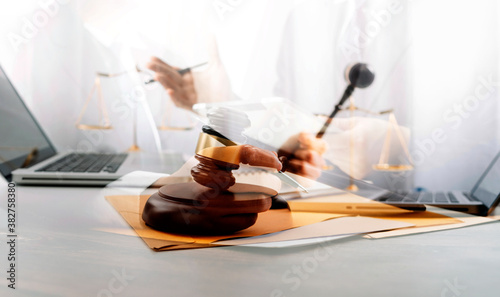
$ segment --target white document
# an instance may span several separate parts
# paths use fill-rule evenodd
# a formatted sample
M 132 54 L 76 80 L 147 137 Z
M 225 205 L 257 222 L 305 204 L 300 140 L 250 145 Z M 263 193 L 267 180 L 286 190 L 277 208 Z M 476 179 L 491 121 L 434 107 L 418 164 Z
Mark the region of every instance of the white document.
M 280 242 L 288 241 L 306 239 L 359 234 L 364 233 L 397 229 L 411 227 L 415 226 L 409 223 L 387 220 L 364 217 L 342 217 L 300 227 L 270 234 L 253 237 L 219 241 L 212 243 L 219 245 L 237 245 L 252 244 L 275 243 L 277 247 L 284 245 Z M 266 245 L 266 247 L 272 247 L 272 245 Z M 299 241 L 298 244 L 304 244 Z M 316 243 L 314 240 L 310 243 Z

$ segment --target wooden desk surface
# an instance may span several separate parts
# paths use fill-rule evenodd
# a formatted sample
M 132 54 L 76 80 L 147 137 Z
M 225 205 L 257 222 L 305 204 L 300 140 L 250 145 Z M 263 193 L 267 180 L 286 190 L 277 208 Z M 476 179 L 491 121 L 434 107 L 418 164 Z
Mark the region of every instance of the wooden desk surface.
M 226 247 L 165 252 L 155 252 L 149 249 L 140 238 L 97 231 L 96 228 L 128 228 L 127 224 L 104 198 L 105 189 L 92 188 L 17 187 L 17 287 L 15 291 L 7 287 L 6 272 L 8 245 L 0 244 L 0 261 L 3 273 L 0 288 L 0 296 L 304 296 L 498 296 L 500 289 L 500 226 L 498 222 L 459 229 L 385 239 L 371 240 L 356 236 L 326 243 L 292 248 L 272 249 L 249 247 Z M 7 242 L 6 194 L 1 194 L 0 219 L 3 241 Z M 0 193 L 6 193 L 7 185 L 0 184 Z

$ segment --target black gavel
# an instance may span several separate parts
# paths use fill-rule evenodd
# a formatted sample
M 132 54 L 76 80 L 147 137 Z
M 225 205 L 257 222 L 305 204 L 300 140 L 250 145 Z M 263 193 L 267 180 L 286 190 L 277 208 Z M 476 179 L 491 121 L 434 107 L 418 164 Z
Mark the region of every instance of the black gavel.
M 375 75 L 369 68 L 367 64 L 361 63 L 357 63 L 348 66 L 345 71 L 345 77 L 349 84 L 346 89 L 341 98 L 339 102 L 325 122 L 323 126 L 320 130 L 316 135 L 316 138 L 322 138 L 326 131 L 332 120 L 341 108 L 344 103 L 352 94 L 355 88 L 365 88 L 371 85 L 374 80 Z

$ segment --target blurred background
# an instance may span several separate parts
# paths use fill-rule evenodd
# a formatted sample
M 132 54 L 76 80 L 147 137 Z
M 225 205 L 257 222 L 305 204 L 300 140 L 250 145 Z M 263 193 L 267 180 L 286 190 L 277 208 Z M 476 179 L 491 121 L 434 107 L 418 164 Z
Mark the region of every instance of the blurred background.
M 132 132 L 135 124 L 138 131 L 137 143 L 145 151 L 181 151 L 193 155 L 200 124 L 191 113 L 174 106 L 159 84 L 144 85 L 145 72 L 138 72 L 153 55 L 181 68 L 209 61 L 209 67 L 196 70 L 203 101 L 254 100 L 272 96 L 280 96 L 291 100 L 309 112 L 329 114 L 347 86 L 343 73 L 348 64 L 358 62 L 368 63 L 376 74 L 374 84 L 366 89 L 356 90 L 353 96 L 358 107 L 373 111 L 392 109 L 399 123 L 411 131 L 410 154 L 416 166 L 412 172 L 378 174 L 378 179 L 385 179 L 388 187 L 398 187 L 398 183 L 435 190 L 444 189 L 469 190 L 499 148 L 500 29 L 499 21 L 500 5 L 494 0 L 462 1 L 443 0 L 381 1 L 341 0 L 187 0 L 183 1 L 163 0 L 26 0 L 17 2 L 0 0 L 0 63 L 59 150 L 76 149 L 125 151 L 134 141 Z M 98 122 L 97 94 L 84 110 L 98 72 L 119 75 L 101 78 L 102 96 L 113 130 L 78 130 L 75 125 L 83 109 L 82 123 Z M 174 128 L 196 127 L 189 130 L 175 129 L 159 130 L 162 121 Z M 227 86 L 213 83 L 227 81 Z

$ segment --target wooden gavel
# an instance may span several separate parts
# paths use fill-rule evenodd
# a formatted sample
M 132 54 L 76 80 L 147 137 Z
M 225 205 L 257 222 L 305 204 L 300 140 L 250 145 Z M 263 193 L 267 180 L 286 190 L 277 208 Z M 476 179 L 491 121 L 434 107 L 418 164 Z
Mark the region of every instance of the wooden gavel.
M 258 185 L 246 185 L 244 192 L 233 192 L 229 191 L 236 181 L 231 171 L 239 168 L 240 163 L 255 166 L 263 166 L 281 170 L 282 164 L 275 153 L 249 145 L 238 145 L 225 147 L 209 147 L 197 153 L 195 157 L 199 162 L 191 171 L 194 182 L 181 183 L 163 186 L 148 199 L 144 208 L 142 218 L 150 226 L 156 229 L 174 233 L 211 235 L 233 233 L 248 228 L 256 222 L 259 213 L 269 210 L 272 204 L 272 195 L 262 191 L 262 187 Z

